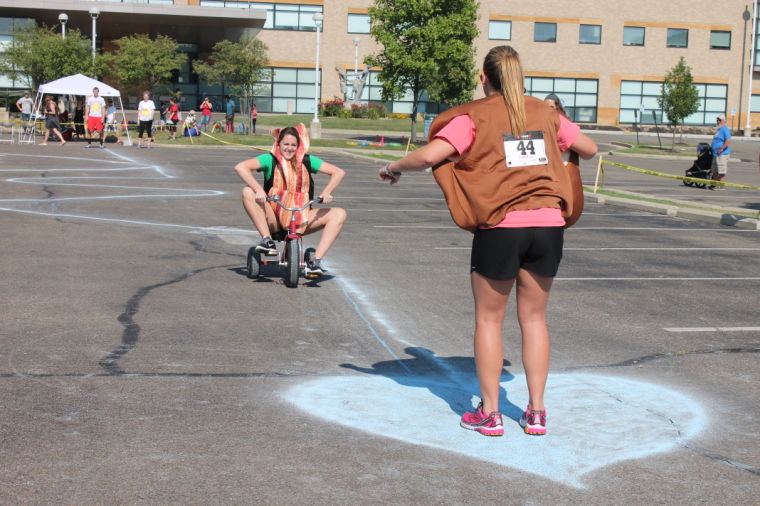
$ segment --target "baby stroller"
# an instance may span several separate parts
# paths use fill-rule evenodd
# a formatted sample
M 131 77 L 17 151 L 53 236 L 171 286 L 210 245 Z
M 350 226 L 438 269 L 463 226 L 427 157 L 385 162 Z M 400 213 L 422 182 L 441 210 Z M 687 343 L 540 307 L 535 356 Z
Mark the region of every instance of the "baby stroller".
M 712 171 L 711 167 L 713 157 L 709 143 L 699 143 L 697 146 L 698 157 L 694 162 L 691 168 L 685 171 L 685 176 L 688 177 L 703 179 L 711 179 L 711 175 Z M 704 188 L 708 185 L 706 183 L 683 180 L 683 184 L 687 186 L 695 186 L 699 188 Z

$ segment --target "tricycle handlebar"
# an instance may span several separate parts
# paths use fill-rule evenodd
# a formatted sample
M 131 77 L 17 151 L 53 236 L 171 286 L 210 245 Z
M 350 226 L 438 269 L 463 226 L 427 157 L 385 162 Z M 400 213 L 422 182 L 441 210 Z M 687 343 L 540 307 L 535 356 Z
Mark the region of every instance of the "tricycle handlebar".
M 274 202 L 278 205 L 285 210 L 290 211 L 302 211 L 307 208 L 316 203 L 322 203 L 323 199 L 320 197 L 311 200 L 300 207 L 288 207 L 283 204 L 280 199 L 279 195 L 275 195 L 270 197 L 267 197 L 266 201 L 270 202 Z

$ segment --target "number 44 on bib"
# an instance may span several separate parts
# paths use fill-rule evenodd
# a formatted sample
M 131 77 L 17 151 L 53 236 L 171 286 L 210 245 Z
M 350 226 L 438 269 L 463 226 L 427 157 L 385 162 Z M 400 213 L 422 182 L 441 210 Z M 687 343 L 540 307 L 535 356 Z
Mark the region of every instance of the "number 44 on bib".
M 536 165 L 544 165 L 548 163 L 543 135 L 541 131 L 529 131 L 518 137 L 508 134 L 504 134 L 504 146 L 507 167 L 518 167 Z

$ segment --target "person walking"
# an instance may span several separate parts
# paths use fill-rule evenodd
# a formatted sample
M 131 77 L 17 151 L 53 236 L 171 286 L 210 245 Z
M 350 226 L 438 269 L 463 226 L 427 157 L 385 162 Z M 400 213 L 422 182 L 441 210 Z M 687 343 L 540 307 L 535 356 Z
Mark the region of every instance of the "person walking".
M 97 139 L 99 132 L 100 148 L 105 149 L 105 140 L 106 134 L 104 124 L 104 114 L 106 110 L 106 103 L 103 97 L 99 96 L 99 87 L 93 87 L 93 95 L 87 98 L 86 102 L 85 115 L 87 119 L 86 126 L 88 133 L 86 148 L 92 148 L 91 143 L 94 135 Z
M 66 144 L 66 143 L 61 132 L 61 127 L 58 118 L 58 110 L 56 103 L 51 96 L 46 96 L 43 108 L 45 116 L 45 124 L 46 128 L 43 141 L 40 145 L 44 146 L 48 144 L 48 139 L 51 134 L 57 136 L 60 140 L 60 145 L 62 146 Z
M 204 97 L 203 101 L 200 106 L 201 114 L 201 119 L 198 125 L 199 129 L 203 131 L 207 131 L 213 112 L 213 105 L 208 97 Z
M 150 98 L 150 92 L 146 90 L 143 93 L 143 99 L 138 105 L 138 143 L 136 144 L 138 148 L 151 148 L 154 141 L 153 133 L 153 124 L 156 108 L 155 104 Z M 147 132 L 147 143 L 143 145 L 143 134 Z
M 252 105 L 250 112 L 250 130 L 252 135 L 256 135 L 256 126 L 257 118 L 258 114 L 255 102 Z
M 712 173 L 711 179 L 717 181 L 723 181 L 727 173 L 727 166 L 731 153 L 730 145 L 732 141 L 730 130 L 726 124 L 726 117 L 722 114 L 716 117 L 717 131 L 712 140 L 711 149 L 713 155 L 712 166 L 711 165 Z M 725 188 L 721 185 L 711 185 L 707 188 L 712 190 Z
M 225 98 L 225 122 L 225 133 L 234 133 L 234 127 L 235 105 L 236 105 L 234 101 L 228 94 Z
M 396 184 L 403 172 L 434 167 L 433 174 L 444 192 L 451 215 L 457 225 L 474 233 L 471 254 L 471 284 L 475 305 L 474 356 L 482 400 L 476 409 L 463 415 L 460 421 L 462 427 L 489 436 L 504 435 L 502 416 L 499 409 L 499 388 L 504 365 L 502 331 L 507 302 L 512 289 L 516 287 L 517 315 L 522 335 L 522 357 L 529 394 L 528 404 L 519 422 L 526 434 L 546 435 L 546 414 L 544 394 L 549 368 L 550 342 L 546 316 L 550 289 L 562 255 L 564 227 L 569 226 L 579 215 L 576 196 L 580 186 L 562 160 L 561 149 L 572 150 L 587 160 L 598 152 L 595 142 L 580 132 L 580 128 L 539 99 L 524 95 L 524 77 L 518 54 L 511 46 L 499 46 L 489 50 L 479 76 L 486 97 L 448 110 L 438 116 L 431 126 L 429 144 L 400 160 L 391 162 L 379 170 L 379 179 Z

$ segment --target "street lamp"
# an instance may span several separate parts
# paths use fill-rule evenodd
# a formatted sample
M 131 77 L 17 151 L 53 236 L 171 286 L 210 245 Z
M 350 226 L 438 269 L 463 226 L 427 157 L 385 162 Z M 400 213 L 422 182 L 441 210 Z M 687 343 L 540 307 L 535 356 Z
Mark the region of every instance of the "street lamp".
M 358 56 L 359 44 L 361 39 L 358 36 L 353 38 L 353 40 L 355 47 L 355 57 L 354 74 L 356 75 L 358 72 Z
M 89 13 L 92 20 L 92 59 L 94 64 L 96 56 L 96 21 L 100 13 L 99 9 L 94 6 L 89 9 Z
M 65 39 L 66 29 L 66 24 L 68 20 L 68 15 L 65 13 L 60 13 L 58 17 L 58 21 L 59 21 L 62 27 L 62 39 Z
M 757 26 L 757 3 L 753 4 L 751 41 L 750 52 L 750 57 L 748 77 L 748 95 L 747 114 L 746 125 L 744 129 L 744 135 L 747 137 L 751 137 L 752 128 L 751 123 L 752 88 L 752 81 L 755 62 L 755 41 Z
M 311 138 L 317 139 L 321 138 L 321 125 L 318 117 L 319 97 L 320 71 L 319 72 L 320 58 L 320 34 L 324 17 L 321 12 L 317 12 L 312 16 L 316 29 L 316 54 L 315 77 L 314 115 L 314 117 L 311 123 Z

